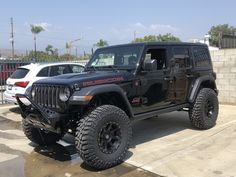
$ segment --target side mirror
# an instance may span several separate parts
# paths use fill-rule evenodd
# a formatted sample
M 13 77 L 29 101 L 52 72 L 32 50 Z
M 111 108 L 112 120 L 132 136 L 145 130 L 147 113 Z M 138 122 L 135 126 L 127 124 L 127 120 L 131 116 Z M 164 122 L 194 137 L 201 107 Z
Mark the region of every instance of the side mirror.
M 143 67 L 145 71 L 153 71 L 157 69 L 157 60 L 155 59 L 146 59 L 144 62 L 144 63 Z

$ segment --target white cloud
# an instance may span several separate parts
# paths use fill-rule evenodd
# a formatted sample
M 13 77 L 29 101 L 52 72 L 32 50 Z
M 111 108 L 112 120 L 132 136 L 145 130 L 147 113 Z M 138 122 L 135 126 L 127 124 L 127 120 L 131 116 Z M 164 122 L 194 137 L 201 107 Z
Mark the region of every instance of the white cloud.
M 108 40 L 130 41 L 133 40 L 134 34 L 135 33 L 137 38 L 144 37 L 142 36 L 149 35 L 156 35 L 170 33 L 174 34 L 178 33 L 179 29 L 171 25 L 161 24 L 152 24 L 144 25 L 143 23 L 139 22 L 135 23 L 133 23 L 126 26 L 127 27 L 119 28 L 114 28 L 116 27 L 111 28 L 111 32 L 109 36 L 107 36 L 105 37 L 109 39 Z
M 24 25 L 25 26 L 27 27 L 31 25 L 32 24 L 32 25 L 41 26 L 44 30 L 48 31 L 49 27 L 52 27 L 52 24 L 45 22 L 37 23 L 33 23 L 33 24 L 28 22 L 25 22 Z M 55 28 L 59 28 L 57 25 Z
M 93 28 L 91 26 L 87 26 L 86 29 L 87 30 L 92 30 Z
M 138 28 L 146 28 L 142 23 L 138 22 L 134 24 L 131 25 Z
M 46 22 L 42 22 L 40 23 L 36 23 L 32 25 L 40 26 L 45 30 L 49 30 L 47 29 L 53 25 L 51 24 Z
M 147 34 L 154 35 L 166 33 L 172 33 L 178 31 L 178 29 L 177 28 L 170 25 L 162 24 L 155 24 L 145 25 L 139 22 L 138 22 L 134 24 L 130 24 L 129 27 L 129 29 L 127 30 L 132 31 L 132 30 L 143 35 L 149 35 Z
M 178 30 L 178 29 L 170 25 L 156 24 L 152 24 L 148 27 L 152 30 L 163 31 L 173 31 L 171 32 L 176 31 Z

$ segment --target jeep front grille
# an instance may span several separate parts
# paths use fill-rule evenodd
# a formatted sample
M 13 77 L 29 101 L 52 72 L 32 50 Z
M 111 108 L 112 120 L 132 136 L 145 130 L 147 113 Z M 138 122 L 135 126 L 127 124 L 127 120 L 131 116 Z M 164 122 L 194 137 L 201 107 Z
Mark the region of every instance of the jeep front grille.
M 44 107 L 51 109 L 59 109 L 61 108 L 60 105 L 59 95 L 60 89 L 64 88 L 62 86 L 44 85 L 34 85 L 33 88 L 35 93 L 33 97 L 33 101 L 37 104 Z

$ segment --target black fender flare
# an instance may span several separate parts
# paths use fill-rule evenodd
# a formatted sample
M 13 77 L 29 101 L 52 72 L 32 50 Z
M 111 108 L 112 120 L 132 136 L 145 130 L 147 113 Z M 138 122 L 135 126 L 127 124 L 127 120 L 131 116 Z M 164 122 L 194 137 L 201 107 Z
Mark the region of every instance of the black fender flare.
M 189 102 L 192 103 L 194 102 L 197 96 L 199 89 L 201 85 L 204 81 L 210 81 L 215 82 L 215 78 L 212 76 L 202 76 L 195 80 L 194 85 L 193 83 L 192 88 L 189 95 Z M 217 91 L 216 88 L 215 89 L 214 87 L 215 91 Z
M 126 94 L 124 90 L 119 86 L 115 84 L 106 84 L 104 85 L 98 85 L 86 87 L 81 89 L 82 90 L 77 91 L 76 90 L 70 98 L 69 103 L 69 104 L 78 105 L 85 105 L 89 104 L 90 101 L 87 101 L 77 100 L 74 98 L 78 98 L 81 96 L 94 96 L 100 94 L 112 92 L 114 92 L 120 95 L 122 99 L 123 100 L 128 112 L 128 116 L 132 117 L 134 116 L 132 110 L 132 108 L 126 96 Z

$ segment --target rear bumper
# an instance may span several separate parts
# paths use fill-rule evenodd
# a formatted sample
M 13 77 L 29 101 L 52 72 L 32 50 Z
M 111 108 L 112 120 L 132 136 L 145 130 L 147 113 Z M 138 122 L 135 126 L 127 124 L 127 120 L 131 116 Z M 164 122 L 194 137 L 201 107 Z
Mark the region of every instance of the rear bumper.
M 57 133 L 61 133 L 62 130 L 61 129 L 60 123 L 62 119 L 66 117 L 68 115 L 58 113 L 54 111 L 44 108 L 35 104 L 33 100 L 28 97 L 27 95 L 21 94 L 16 94 L 16 99 L 21 111 L 21 114 L 24 120 L 36 127 L 40 128 Z M 26 100 L 31 103 L 30 105 L 26 105 L 20 100 L 24 98 L 24 99 L 28 99 Z
M 9 103 L 12 103 L 17 104 L 17 101 L 15 97 L 11 94 L 9 94 L 6 90 L 3 95 L 4 96 L 4 100 Z

